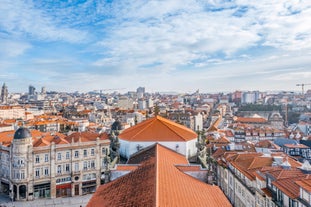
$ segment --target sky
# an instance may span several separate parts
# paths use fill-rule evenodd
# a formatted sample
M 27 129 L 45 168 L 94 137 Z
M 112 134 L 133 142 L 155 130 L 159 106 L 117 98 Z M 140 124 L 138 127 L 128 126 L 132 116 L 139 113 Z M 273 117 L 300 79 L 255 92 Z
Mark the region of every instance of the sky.
M 31 1 L 13 0 L 0 0 L 0 84 L 6 83 L 10 92 L 27 92 L 29 84 L 35 86 L 38 92 L 43 85 L 49 91 L 84 92 L 96 90 L 105 90 L 133 91 L 141 85 L 149 92 L 167 91 L 186 92 L 193 92 L 198 89 L 202 92 L 219 92 L 239 90 L 277 91 L 275 90 L 298 91 L 302 89 L 295 84 L 311 83 L 311 0 L 155 0 L 108 0 L 104 1 L 90 0 L 35 0 Z M 307 84 L 305 90 L 311 89 Z

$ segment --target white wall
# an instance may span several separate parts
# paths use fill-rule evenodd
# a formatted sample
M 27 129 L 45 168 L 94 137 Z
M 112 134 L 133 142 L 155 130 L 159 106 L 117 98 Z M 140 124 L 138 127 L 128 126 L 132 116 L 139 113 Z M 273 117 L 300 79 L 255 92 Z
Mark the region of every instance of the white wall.
M 196 139 L 186 142 L 154 142 L 156 141 L 150 142 L 130 142 L 120 139 L 120 154 L 124 157 L 128 158 L 133 154 L 137 152 L 137 148 L 138 144 L 141 148 L 141 149 L 152 145 L 156 143 L 158 143 L 171 149 L 177 152 L 186 156 L 187 157 L 196 155 L 196 151 L 197 153 L 195 142 L 196 144 Z M 178 148 L 175 147 L 178 145 Z

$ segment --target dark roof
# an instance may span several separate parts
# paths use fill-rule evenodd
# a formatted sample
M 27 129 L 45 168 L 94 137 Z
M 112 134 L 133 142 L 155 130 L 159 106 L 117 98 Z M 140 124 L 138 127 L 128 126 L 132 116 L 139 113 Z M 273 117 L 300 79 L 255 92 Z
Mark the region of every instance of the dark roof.
M 311 148 L 311 140 L 300 140 L 300 144 L 303 144 Z
M 274 144 L 278 145 L 278 146 L 282 147 L 286 144 L 298 144 L 298 142 L 296 140 L 284 138 L 278 138 L 274 140 Z
M 30 132 L 28 128 L 22 127 L 21 127 L 15 132 L 14 137 L 14 139 L 23 139 L 27 138 L 32 137 Z
M 111 129 L 112 130 L 121 130 L 122 128 L 121 122 L 117 120 L 112 124 Z

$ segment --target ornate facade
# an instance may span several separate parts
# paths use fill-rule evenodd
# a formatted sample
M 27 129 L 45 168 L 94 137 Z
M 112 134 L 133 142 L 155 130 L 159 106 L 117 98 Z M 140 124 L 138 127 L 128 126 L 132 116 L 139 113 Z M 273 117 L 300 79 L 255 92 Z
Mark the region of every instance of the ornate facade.
M 109 168 L 110 159 L 108 155 L 110 154 L 110 141 L 107 134 L 87 133 L 75 133 L 67 137 L 60 134 L 46 136 L 40 138 L 32 136 L 31 132 L 27 128 L 21 127 L 14 134 L 14 138 L 8 141 L 0 140 L 0 191 L 10 195 L 13 200 L 33 200 L 39 198 L 51 198 L 60 197 L 81 195 L 94 192 L 100 184 L 105 182 L 105 177 Z

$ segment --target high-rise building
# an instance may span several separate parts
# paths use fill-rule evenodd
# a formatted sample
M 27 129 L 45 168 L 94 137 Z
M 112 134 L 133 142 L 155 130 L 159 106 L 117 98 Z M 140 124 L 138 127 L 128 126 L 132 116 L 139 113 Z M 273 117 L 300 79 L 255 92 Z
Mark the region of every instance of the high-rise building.
M 143 98 L 144 96 L 145 91 L 145 87 L 138 87 L 136 91 L 138 99 L 139 98 Z
M 136 92 L 139 93 L 145 93 L 145 87 L 138 87 Z
M 35 93 L 35 87 L 31 85 L 29 87 L 29 95 L 34 95 Z
M 46 88 L 43 86 L 41 89 L 41 94 L 46 94 Z
M 8 89 L 6 85 L 5 86 L 5 82 L 2 87 L 1 94 L 1 102 L 3 103 L 7 103 L 8 101 Z

